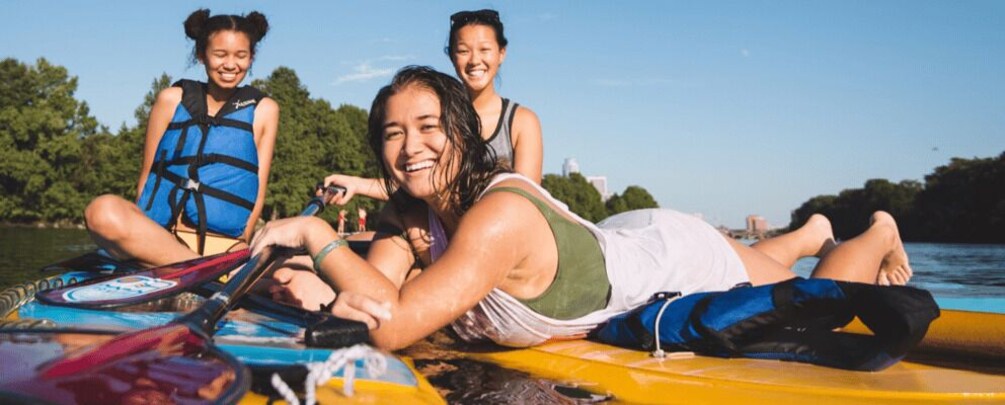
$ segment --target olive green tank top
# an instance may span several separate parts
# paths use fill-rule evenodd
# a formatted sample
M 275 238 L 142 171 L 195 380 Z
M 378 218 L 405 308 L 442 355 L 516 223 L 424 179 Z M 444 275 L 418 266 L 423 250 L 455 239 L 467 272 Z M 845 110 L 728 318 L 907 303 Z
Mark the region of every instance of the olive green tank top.
M 555 211 L 546 203 L 524 190 L 516 187 L 499 187 L 489 190 L 486 194 L 498 191 L 510 192 L 523 196 L 535 205 L 545 218 L 553 233 L 558 251 L 558 266 L 555 278 L 550 286 L 539 297 L 519 300 L 537 313 L 553 318 L 563 320 L 575 319 L 606 307 L 610 296 L 611 286 L 607 276 L 604 256 L 596 239 L 590 231 L 581 225 L 571 221 Z

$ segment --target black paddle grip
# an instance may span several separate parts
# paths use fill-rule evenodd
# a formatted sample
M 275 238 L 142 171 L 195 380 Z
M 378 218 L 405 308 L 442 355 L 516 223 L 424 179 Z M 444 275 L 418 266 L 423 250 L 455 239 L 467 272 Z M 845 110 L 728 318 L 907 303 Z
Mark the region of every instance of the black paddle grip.
M 361 322 L 334 317 L 326 317 L 326 319 L 314 324 L 308 326 L 305 331 L 305 342 L 308 347 L 335 348 L 346 347 L 362 343 L 370 343 L 370 337 L 368 328 L 366 324 Z

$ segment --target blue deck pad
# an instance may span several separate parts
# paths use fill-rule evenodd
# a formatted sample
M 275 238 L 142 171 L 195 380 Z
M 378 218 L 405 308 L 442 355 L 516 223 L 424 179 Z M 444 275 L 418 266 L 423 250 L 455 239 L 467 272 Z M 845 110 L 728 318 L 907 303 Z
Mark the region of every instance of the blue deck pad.
M 19 318 L 48 319 L 60 326 L 73 327 L 82 327 L 125 331 L 149 328 L 165 324 L 184 314 L 179 312 L 121 312 L 105 310 L 95 310 L 44 305 L 34 302 L 22 305 L 18 312 Z M 239 336 L 268 339 L 274 342 L 277 338 L 287 340 L 286 344 L 291 344 L 302 338 L 304 330 L 298 326 L 246 311 L 231 311 L 219 325 L 220 329 L 216 335 L 220 337 Z
M 984 312 L 1005 314 L 1005 298 L 1001 297 L 946 297 L 942 298 L 936 297 L 936 301 L 942 309 L 951 309 L 976 312 Z
M 242 362 L 250 367 L 261 366 L 279 366 L 312 363 L 322 362 L 326 361 L 334 350 L 326 349 L 297 349 L 254 346 L 220 344 L 220 348 L 236 357 Z M 412 371 L 403 361 L 392 355 L 381 353 L 387 361 L 387 371 L 381 376 L 371 376 L 367 371 L 362 360 L 356 360 L 355 378 L 411 386 L 418 386 L 418 380 Z M 344 377 L 344 371 L 339 371 L 334 377 Z

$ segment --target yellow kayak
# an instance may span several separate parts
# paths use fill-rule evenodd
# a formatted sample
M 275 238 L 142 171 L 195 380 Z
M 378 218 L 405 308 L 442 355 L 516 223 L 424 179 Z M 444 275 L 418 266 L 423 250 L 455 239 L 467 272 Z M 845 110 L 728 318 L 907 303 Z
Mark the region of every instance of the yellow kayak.
M 469 358 L 492 362 L 508 368 L 522 370 L 541 377 L 575 385 L 595 393 L 611 395 L 615 401 L 633 403 L 717 403 L 741 401 L 746 404 L 812 401 L 813 405 L 845 403 L 920 403 L 1005 402 L 1005 314 L 996 314 L 945 310 L 940 318 L 934 322 L 920 347 L 905 360 L 885 370 L 877 372 L 849 371 L 806 364 L 771 360 L 733 359 L 699 356 L 669 356 L 664 359 L 653 358 L 648 352 L 625 349 L 583 340 L 550 343 L 532 348 L 512 350 L 502 349 L 464 353 Z M 852 324 L 846 330 L 864 333 L 864 325 Z
M 317 389 L 316 399 L 318 404 L 391 404 L 395 405 L 416 404 L 447 404 L 430 383 L 417 372 L 409 359 L 402 359 L 408 366 L 417 378 L 417 385 L 406 385 L 373 380 L 354 380 L 352 394 L 347 396 L 344 390 L 344 380 L 340 378 L 334 379 Z M 288 403 L 281 400 L 275 400 L 260 394 L 249 392 L 241 399 L 240 404 L 253 405 L 280 404 Z

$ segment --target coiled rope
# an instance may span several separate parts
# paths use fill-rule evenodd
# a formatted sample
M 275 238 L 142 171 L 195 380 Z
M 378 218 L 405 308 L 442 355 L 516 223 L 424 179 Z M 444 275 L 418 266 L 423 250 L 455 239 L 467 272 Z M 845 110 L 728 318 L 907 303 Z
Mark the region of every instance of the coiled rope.
M 312 405 L 316 404 L 316 387 L 323 385 L 335 375 L 338 371 L 343 370 L 343 394 L 348 397 L 354 396 L 354 384 L 356 373 L 356 364 L 358 360 L 362 360 L 368 375 L 373 378 L 383 375 L 387 369 L 387 359 L 382 353 L 365 344 L 359 344 L 354 346 L 333 351 L 325 362 L 308 363 L 306 366 L 309 371 L 304 383 L 305 387 L 305 404 Z M 293 389 L 277 374 L 273 374 L 271 380 L 273 386 L 286 402 L 292 405 L 300 405 L 300 401 Z

